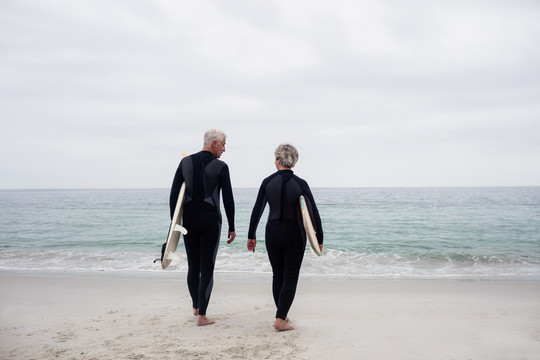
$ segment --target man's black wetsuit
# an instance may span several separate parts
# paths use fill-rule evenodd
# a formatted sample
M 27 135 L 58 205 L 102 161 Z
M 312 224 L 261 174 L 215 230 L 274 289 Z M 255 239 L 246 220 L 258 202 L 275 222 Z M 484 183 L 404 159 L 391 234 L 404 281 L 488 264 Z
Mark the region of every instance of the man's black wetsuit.
M 229 226 L 229 232 L 234 232 L 234 202 L 228 167 L 224 162 L 217 159 L 211 152 L 202 151 L 182 159 L 176 173 L 170 193 L 170 211 L 172 219 L 178 198 L 181 185 L 185 180 L 186 186 L 186 192 L 184 200 L 183 225 L 189 232 L 183 237 L 188 261 L 188 272 L 187 279 L 189 291 L 193 302 L 193 308 L 198 310 L 199 315 L 205 315 L 213 285 L 213 271 L 219 243 L 222 219 L 220 209 L 220 189 L 222 189 L 224 206 Z
M 273 283 L 272 287 L 274 300 L 277 308 L 276 318 L 285 319 L 294 299 L 301 265 L 305 251 L 306 237 L 299 206 L 299 196 L 304 195 L 313 221 L 319 243 L 323 244 L 323 233 L 321 219 L 310 189 L 306 181 L 293 174 L 293 170 L 280 170 L 263 180 L 252 212 L 248 234 L 248 239 L 256 239 L 256 229 L 267 202 L 271 206 L 266 227 L 265 238 L 266 247 L 273 272 Z

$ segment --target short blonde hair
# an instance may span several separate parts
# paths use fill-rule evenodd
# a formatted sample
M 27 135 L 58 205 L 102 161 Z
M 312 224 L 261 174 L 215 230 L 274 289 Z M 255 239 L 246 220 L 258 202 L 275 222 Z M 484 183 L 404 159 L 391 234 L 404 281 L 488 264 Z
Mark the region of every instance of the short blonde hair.
M 204 140 L 203 144 L 206 148 L 207 147 L 211 146 L 212 141 L 215 140 L 222 143 L 226 140 L 226 135 L 223 131 L 216 129 L 209 129 L 204 135 Z
M 296 164 L 298 160 L 299 156 L 298 150 L 292 145 L 284 143 L 279 145 L 276 149 L 274 153 L 275 157 L 283 167 L 289 168 L 293 168 Z

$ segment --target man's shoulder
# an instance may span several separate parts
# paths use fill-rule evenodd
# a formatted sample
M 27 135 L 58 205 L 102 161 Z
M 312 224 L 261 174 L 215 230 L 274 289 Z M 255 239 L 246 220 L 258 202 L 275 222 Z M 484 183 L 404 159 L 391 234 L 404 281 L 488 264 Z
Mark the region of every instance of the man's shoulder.
M 217 158 L 214 158 L 209 162 L 207 166 L 213 166 L 219 168 L 227 167 L 227 164 L 223 161 Z
M 212 160 L 206 165 L 205 170 L 208 175 L 213 176 L 218 176 L 225 175 L 224 171 L 225 172 L 228 173 L 228 167 L 226 163 L 216 158 Z

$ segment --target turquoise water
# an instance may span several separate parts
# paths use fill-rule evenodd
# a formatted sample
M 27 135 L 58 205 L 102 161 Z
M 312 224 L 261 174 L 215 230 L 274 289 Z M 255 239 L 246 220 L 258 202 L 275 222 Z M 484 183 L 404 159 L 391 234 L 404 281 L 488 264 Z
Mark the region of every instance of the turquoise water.
M 320 258 L 307 249 L 302 269 L 303 275 L 317 277 L 406 278 L 505 278 L 540 280 L 540 187 L 506 187 L 502 188 L 385 188 L 313 189 L 325 230 L 325 251 Z M 0 219 L 0 270 L 21 271 L 84 271 L 150 273 L 164 272 L 153 260 L 158 257 L 169 227 L 168 189 L 145 190 L 34 190 L 0 191 L 1 214 Z M 264 220 L 258 227 L 259 244 L 255 253 L 248 253 L 245 247 L 249 217 L 258 189 L 235 189 L 237 241 L 228 246 L 223 232 L 216 268 L 216 272 L 271 273 L 264 247 Z M 167 272 L 185 272 L 187 267 L 184 263 L 171 265 Z M 184 253 L 181 244 L 178 252 Z

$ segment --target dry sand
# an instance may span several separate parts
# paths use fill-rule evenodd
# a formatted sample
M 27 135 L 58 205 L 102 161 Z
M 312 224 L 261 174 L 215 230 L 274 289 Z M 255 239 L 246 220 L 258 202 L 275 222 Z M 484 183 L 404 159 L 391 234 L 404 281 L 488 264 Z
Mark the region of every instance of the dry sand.
M 540 359 L 540 282 L 482 281 L 382 280 L 321 281 L 301 278 L 295 301 L 289 315 L 294 331 L 276 332 L 273 328 L 275 309 L 271 298 L 270 277 L 254 278 L 250 275 L 230 275 L 218 274 L 207 316 L 216 320 L 216 324 L 197 328 L 183 274 L 178 274 L 178 279 L 115 279 L 104 277 L 34 276 L 0 273 L 1 298 L 0 315 L 0 359 L 334 359 L 427 360 L 464 359 L 509 360 Z

